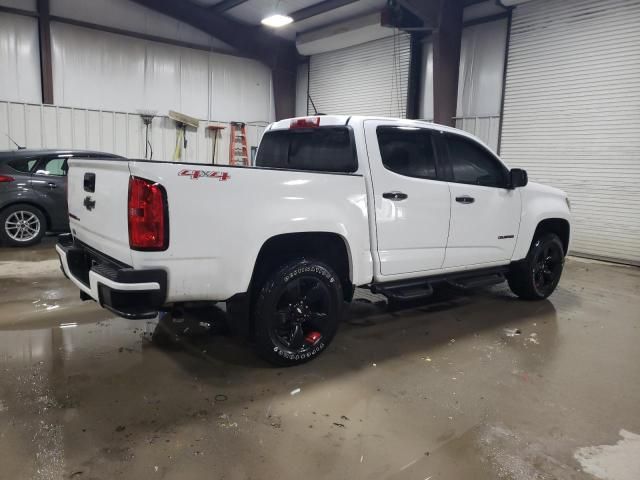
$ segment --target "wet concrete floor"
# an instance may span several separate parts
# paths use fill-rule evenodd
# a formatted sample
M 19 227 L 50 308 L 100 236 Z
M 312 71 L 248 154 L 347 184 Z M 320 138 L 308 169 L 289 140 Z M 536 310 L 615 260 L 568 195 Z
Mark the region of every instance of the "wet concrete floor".
M 313 363 L 287 369 L 272 368 L 256 358 L 249 346 L 236 339 L 203 333 L 183 339 L 177 346 L 161 348 L 148 341 L 155 322 L 122 320 L 90 303 L 81 303 L 76 289 L 60 274 L 50 239 L 42 246 L 28 250 L 0 249 L 0 479 L 110 479 L 114 478 L 209 479 L 331 478 L 336 479 L 639 479 L 640 435 L 640 269 L 570 259 L 557 292 L 547 301 L 530 303 L 517 300 L 502 286 L 471 293 L 446 294 L 392 313 L 374 297 L 363 295 L 352 305 L 331 348 Z

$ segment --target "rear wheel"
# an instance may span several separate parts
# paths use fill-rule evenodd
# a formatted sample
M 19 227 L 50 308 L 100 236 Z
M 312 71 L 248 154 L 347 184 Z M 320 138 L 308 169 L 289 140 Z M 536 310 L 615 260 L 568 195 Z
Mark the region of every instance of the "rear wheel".
M 39 243 L 46 230 L 46 220 L 43 214 L 38 208 L 25 204 L 11 205 L 0 213 L 0 240 L 5 244 L 11 246 L 30 246 Z
M 562 242 L 556 234 L 548 233 L 535 238 L 526 259 L 513 267 L 508 276 L 508 282 L 512 291 L 521 298 L 529 300 L 539 300 L 547 298 L 556 289 L 563 270 L 565 254 Z
M 258 353 L 269 362 L 281 366 L 291 366 L 306 362 L 316 357 L 330 344 L 338 328 L 343 300 L 343 294 L 339 278 L 331 268 L 322 262 L 302 259 L 294 261 L 285 265 L 269 277 L 263 285 L 254 306 L 255 341 Z

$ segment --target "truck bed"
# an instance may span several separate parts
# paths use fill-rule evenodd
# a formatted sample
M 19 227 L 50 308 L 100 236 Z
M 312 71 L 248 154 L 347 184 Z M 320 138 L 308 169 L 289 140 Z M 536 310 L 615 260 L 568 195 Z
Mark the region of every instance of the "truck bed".
M 247 290 L 260 249 L 268 239 L 281 234 L 318 231 L 335 233 L 348 240 L 355 284 L 369 281 L 371 261 L 366 192 L 364 178 L 356 174 L 339 174 L 277 169 L 116 159 L 112 160 L 70 160 L 68 198 L 71 230 L 74 238 L 118 262 L 139 269 L 163 269 L 168 273 L 167 302 L 198 300 L 213 300 L 222 301 Z M 127 200 L 130 177 L 137 177 L 159 183 L 166 191 L 168 214 L 168 248 L 163 251 L 136 251 L 129 247 Z M 86 178 L 94 179 L 94 188 L 86 184 Z

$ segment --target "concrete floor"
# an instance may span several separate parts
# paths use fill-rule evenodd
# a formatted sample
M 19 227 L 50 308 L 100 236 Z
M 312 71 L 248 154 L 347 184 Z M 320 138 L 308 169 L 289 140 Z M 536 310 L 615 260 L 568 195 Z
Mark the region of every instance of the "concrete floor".
M 532 303 L 516 300 L 504 286 L 461 296 L 446 296 L 394 313 L 364 299 L 353 304 L 331 348 L 315 362 L 291 369 L 276 369 L 262 363 L 243 342 L 221 336 L 201 335 L 187 339 L 174 348 L 160 349 L 148 341 L 153 322 L 123 320 L 78 299 L 78 292 L 61 276 L 50 239 L 45 245 L 28 250 L 0 249 L 0 478 L 85 479 L 138 478 L 199 479 L 331 478 L 336 479 L 639 479 L 640 475 L 640 269 L 570 259 L 557 292 L 547 301 Z

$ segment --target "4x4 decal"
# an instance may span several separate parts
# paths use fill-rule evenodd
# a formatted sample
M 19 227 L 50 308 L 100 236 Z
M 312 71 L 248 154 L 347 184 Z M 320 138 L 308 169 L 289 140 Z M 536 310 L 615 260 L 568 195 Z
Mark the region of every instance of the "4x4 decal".
M 215 178 L 221 181 L 225 181 L 229 179 L 230 175 L 226 172 L 217 171 L 197 170 L 193 170 L 185 169 L 178 172 L 178 176 L 187 176 L 196 181 L 199 178 Z

